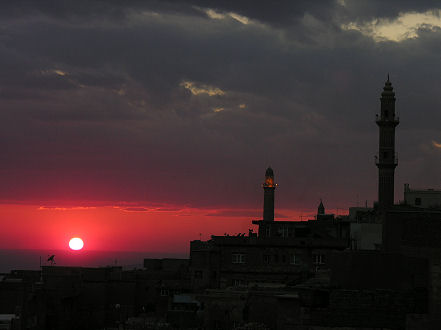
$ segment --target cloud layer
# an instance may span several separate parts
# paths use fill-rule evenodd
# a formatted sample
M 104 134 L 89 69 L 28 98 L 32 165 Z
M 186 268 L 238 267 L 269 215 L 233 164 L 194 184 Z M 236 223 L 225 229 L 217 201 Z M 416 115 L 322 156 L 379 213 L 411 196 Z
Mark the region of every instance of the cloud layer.
M 261 182 L 267 165 L 274 167 L 278 183 L 277 206 L 285 208 L 313 208 L 321 198 L 334 209 L 376 199 L 376 170 L 373 159 L 377 148 L 378 134 L 373 115 L 379 111 L 379 96 L 388 72 L 397 93 L 397 110 L 401 119 L 397 132 L 397 146 L 400 162 L 397 172 L 397 200 L 404 182 L 417 186 L 439 186 L 441 153 L 434 141 L 440 141 L 441 35 L 440 24 L 420 17 L 435 17 L 440 8 L 436 1 L 283 1 L 261 3 L 253 1 L 63 1 L 25 1 L 1 2 L 0 7 L 0 87 L 1 181 L 0 196 L 1 200 L 121 201 L 183 205 L 198 207 L 257 208 L 261 203 Z M 378 37 L 374 32 L 385 26 L 403 36 L 402 25 L 393 25 L 412 16 L 411 38 Z

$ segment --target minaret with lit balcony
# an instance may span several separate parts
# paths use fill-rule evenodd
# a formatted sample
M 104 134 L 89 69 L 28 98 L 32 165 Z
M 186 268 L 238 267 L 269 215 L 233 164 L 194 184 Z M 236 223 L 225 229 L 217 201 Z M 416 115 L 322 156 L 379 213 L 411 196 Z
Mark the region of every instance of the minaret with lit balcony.
M 275 187 L 277 186 L 274 182 L 274 173 L 271 167 L 268 167 L 265 174 L 265 181 L 262 185 L 262 186 L 264 190 L 264 199 L 263 220 L 266 221 L 274 221 L 274 197 Z
M 378 203 L 380 209 L 386 209 L 394 204 L 394 172 L 398 162 L 395 150 L 395 127 L 399 124 L 399 120 L 395 113 L 395 94 L 388 75 L 380 100 L 381 100 L 381 113 L 376 115 L 376 122 L 379 127 L 379 151 L 376 157 L 376 164 L 379 170 L 378 195 Z

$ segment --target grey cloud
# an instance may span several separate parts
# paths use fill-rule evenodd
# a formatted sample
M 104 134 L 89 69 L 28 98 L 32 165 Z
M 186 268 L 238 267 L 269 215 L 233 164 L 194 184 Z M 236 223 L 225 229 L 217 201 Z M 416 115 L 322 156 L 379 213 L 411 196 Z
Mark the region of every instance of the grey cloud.
M 376 171 L 372 156 L 376 152 L 377 130 L 373 120 L 379 109 L 379 95 L 388 71 L 397 92 L 397 107 L 402 119 L 397 138 L 400 158 L 398 185 L 407 178 L 424 182 L 440 178 L 435 170 L 439 155 L 423 147 L 439 135 L 439 75 L 440 32 L 421 31 L 419 38 L 399 43 L 376 43 L 356 32 L 342 31 L 329 18 L 336 4 L 332 2 L 311 7 L 305 2 L 280 2 L 280 6 L 251 8 L 237 2 L 140 2 L 127 7 L 115 2 L 92 2 L 90 7 L 66 1 L 51 9 L 45 8 L 49 1 L 32 10 L 32 3 L 21 2 L 15 12 L 34 16 L 33 21 L 10 17 L 0 39 L 1 74 L 0 85 L 2 167 L 4 187 L 0 197 L 44 198 L 169 201 L 181 205 L 244 207 L 259 208 L 261 203 L 260 183 L 266 166 L 273 165 L 278 183 L 277 202 L 279 207 L 314 207 L 319 197 L 326 197 L 327 206 L 345 206 L 359 194 L 361 199 L 374 199 Z M 249 25 L 208 19 L 192 6 L 212 7 L 220 11 L 234 11 L 271 25 Z M 226 91 L 224 96 L 193 95 L 179 84 L 184 80 L 214 86 Z M 138 24 L 130 25 L 125 20 L 135 7 L 168 13 L 161 17 L 152 16 Z M 318 19 L 318 26 L 306 26 L 292 17 L 303 17 L 306 11 Z M 97 18 L 92 13 L 100 8 L 111 24 L 93 24 Z M 64 70 L 68 75 L 41 74 L 42 70 Z M 214 107 L 224 107 L 224 111 L 213 113 Z M 69 13 L 69 22 L 58 19 Z
M 337 17 L 344 20 L 361 21 L 370 20 L 374 18 L 394 18 L 401 12 L 414 11 L 424 11 L 439 8 L 439 2 L 435 0 L 423 0 L 419 1 L 403 0 L 380 1 L 348 0 L 344 1 L 330 0 L 308 1 L 309 0 L 293 1 L 289 0 L 263 1 L 245 0 L 241 1 L 227 0 L 140 0 L 126 1 L 110 0 L 106 1 L 98 0 L 42 0 L 37 2 L 29 0 L 17 0 L 12 2 L 5 1 L 0 4 L 0 13 L 7 19 L 27 18 L 42 15 L 65 23 L 96 22 L 112 22 L 112 24 L 125 24 L 131 15 L 145 11 L 156 13 L 172 15 L 183 15 L 193 17 L 207 17 L 199 8 L 210 8 L 222 12 L 235 12 L 241 15 L 281 28 L 295 25 L 306 15 L 311 15 L 322 21 L 330 22 Z
M 250 0 L 242 1 L 220 0 L 150 0 L 146 1 L 138 0 L 127 2 L 123 2 L 116 0 L 105 1 L 97 0 L 80 0 L 76 1 L 64 0 L 43 0 L 36 2 L 28 0 L 18 0 L 13 2 L 2 2 L 0 11 L 10 17 L 26 17 L 41 14 L 57 19 L 63 20 L 67 19 L 76 20 L 104 18 L 119 22 L 123 22 L 131 13 L 145 10 L 162 13 L 197 16 L 205 16 L 198 8 L 211 8 L 223 11 L 232 11 L 264 22 L 268 22 L 277 26 L 291 24 L 293 20 L 303 16 L 306 11 L 323 19 L 329 16 L 329 10 L 336 2 L 332 0 L 323 0 L 311 2 L 306 0 L 298 1 L 280 0 L 268 2 L 258 2 Z

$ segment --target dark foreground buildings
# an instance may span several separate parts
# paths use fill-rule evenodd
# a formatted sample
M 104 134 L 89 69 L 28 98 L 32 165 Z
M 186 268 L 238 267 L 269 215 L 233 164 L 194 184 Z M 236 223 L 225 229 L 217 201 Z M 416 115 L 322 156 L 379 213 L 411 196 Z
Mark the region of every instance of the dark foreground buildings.
M 388 77 L 381 98 L 381 111 L 376 120 L 379 127 L 379 152 L 376 158 L 378 169 L 378 202 L 372 207 L 350 207 L 348 216 L 337 216 L 326 214 L 323 202 L 319 205 L 316 218 L 306 221 L 275 221 L 274 216 L 274 200 L 276 187 L 273 170 L 269 167 L 265 173 L 263 218 L 252 222 L 259 229 L 234 236 L 213 236 L 207 241 L 198 240 L 190 242 L 190 259 L 145 259 L 144 268 L 126 271 L 120 267 L 88 268 L 47 266 L 38 271 L 14 271 L 0 276 L 0 329 L 294 329 L 299 330 L 348 329 L 441 329 L 441 192 L 432 190 L 415 190 L 405 185 L 404 202 L 394 205 L 394 172 L 397 165 L 395 150 L 395 129 L 399 121 L 395 114 L 395 95 Z

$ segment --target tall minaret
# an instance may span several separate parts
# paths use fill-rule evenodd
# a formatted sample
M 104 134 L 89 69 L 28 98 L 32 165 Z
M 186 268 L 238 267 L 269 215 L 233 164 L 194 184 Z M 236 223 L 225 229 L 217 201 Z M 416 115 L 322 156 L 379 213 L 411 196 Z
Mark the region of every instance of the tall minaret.
M 380 209 L 386 209 L 394 204 L 394 171 L 397 165 L 397 158 L 395 152 L 395 128 L 399 123 L 399 119 L 395 115 L 395 94 L 388 75 L 380 100 L 381 100 L 381 114 L 376 116 L 376 122 L 379 127 L 379 152 L 377 157 L 376 155 L 376 164 L 379 170 L 378 195 L 378 203 Z
M 266 221 L 274 221 L 274 194 L 276 185 L 274 182 L 274 175 L 273 171 L 271 167 L 268 167 L 265 174 L 265 181 L 262 185 L 262 186 L 264 190 L 264 199 L 263 220 Z

